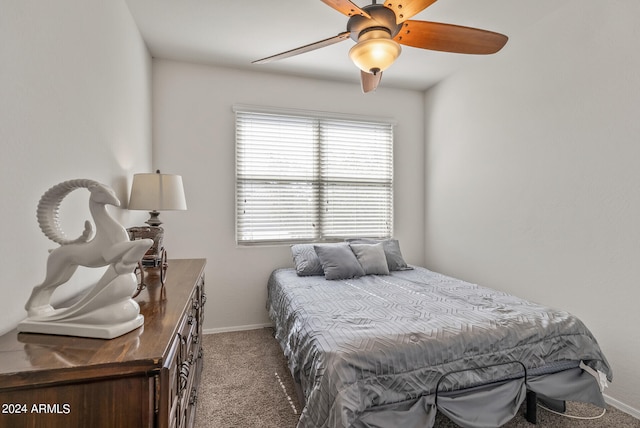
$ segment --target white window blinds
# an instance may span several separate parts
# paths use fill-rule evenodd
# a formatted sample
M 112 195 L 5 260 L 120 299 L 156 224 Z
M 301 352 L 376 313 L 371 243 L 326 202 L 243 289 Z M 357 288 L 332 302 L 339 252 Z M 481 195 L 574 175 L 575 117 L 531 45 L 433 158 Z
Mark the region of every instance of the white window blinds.
M 239 244 L 334 240 L 352 237 L 388 237 L 392 235 L 393 213 L 393 157 L 393 128 L 391 123 L 250 111 L 236 109 L 236 236 Z

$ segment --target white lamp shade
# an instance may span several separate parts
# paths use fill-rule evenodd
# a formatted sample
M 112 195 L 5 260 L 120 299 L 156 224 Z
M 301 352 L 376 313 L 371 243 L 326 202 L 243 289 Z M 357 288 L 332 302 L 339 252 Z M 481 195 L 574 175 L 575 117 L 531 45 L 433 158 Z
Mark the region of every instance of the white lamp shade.
M 143 173 L 134 175 L 128 207 L 131 210 L 162 211 L 167 210 L 186 210 L 187 208 L 182 181 L 182 177 L 178 175 L 154 173 Z
M 386 70 L 397 58 L 401 52 L 401 48 L 399 44 L 389 37 L 391 36 L 385 31 L 373 30 L 361 36 L 357 44 L 353 46 L 349 52 L 350 57 L 357 67 L 366 72 L 371 73 L 375 73 Z

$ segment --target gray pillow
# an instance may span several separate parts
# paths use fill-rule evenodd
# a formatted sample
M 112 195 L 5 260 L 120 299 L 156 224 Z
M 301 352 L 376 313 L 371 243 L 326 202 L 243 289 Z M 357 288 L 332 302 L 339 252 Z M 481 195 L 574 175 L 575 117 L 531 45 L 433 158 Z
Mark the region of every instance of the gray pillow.
M 411 270 L 413 268 L 407 265 L 400 250 L 399 241 L 395 239 L 382 240 L 370 238 L 354 238 L 350 239 L 346 242 L 358 244 L 372 244 L 381 242 L 383 245 L 389 271 Z
M 356 278 L 365 275 L 364 271 L 350 247 L 348 243 L 339 243 L 335 244 L 325 244 L 313 245 L 324 271 L 325 278 L 328 280 Z
M 409 270 L 414 268 L 409 267 L 403 258 L 400 248 L 398 240 L 394 239 L 391 239 L 383 241 L 383 245 L 385 254 L 387 261 L 388 266 L 390 271 Z
M 363 269 L 365 274 L 382 275 L 388 275 L 389 271 L 387 261 L 382 243 L 372 244 L 350 244 L 352 250 Z
M 313 244 L 296 244 L 291 246 L 291 250 L 296 271 L 299 276 L 325 275 L 320 261 L 315 251 Z

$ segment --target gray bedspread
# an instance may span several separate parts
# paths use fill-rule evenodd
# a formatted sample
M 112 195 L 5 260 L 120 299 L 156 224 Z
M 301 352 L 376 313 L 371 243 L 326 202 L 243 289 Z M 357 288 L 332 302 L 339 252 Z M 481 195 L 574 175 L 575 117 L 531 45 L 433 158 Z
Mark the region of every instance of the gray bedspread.
M 388 276 L 365 276 L 357 279 L 329 281 L 320 276 L 298 277 L 294 269 L 278 269 L 269 278 L 267 308 L 276 328 L 276 337 L 283 349 L 295 378 L 300 382 L 306 401 L 298 427 L 349 427 L 369 409 L 413 401 L 433 394 L 438 379 L 447 372 L 519 360 L 530 370 L 567 361 L 581 361 L 612 379 L 612 372 L 594 337 L 581 321 L 567 312 L 552 309 L 513 296 L 417 267 L 413 270 L 394 272 Z M 522 368 L 514 364 L 469 371 L 453 376 L 446 376 L 439 389 L 449 391 L 482 384 L 491 379 L 521 374 Z

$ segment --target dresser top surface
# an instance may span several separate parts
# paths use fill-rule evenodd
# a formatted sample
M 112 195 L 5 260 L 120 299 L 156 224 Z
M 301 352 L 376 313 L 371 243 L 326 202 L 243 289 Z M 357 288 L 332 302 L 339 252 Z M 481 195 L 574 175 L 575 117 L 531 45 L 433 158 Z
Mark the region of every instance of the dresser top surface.
M 103 371 L 115 373 L 119 370 L 152 370 L 160 366 L 170 344 L 177 331 L 178 322 L 190 303 L 190 297 L 196 284 L 204 271 L 206 259 L 176 259 L 168 261 L 164 297 L 160 292 L 161 288 L 158 275 L 145 275 L 145 282 L 149 285 L 135 298 L 145 319 L 143 326 L 114 339 L 100 339 L 28 333 L 18 333 L 15 329 L 0 337 L 0 379 L 4 378 L 3 383 L 10 377 L 29 377 L 39 372 L 46 373 L 53 378 L 56 371 L 71 372 L 79 370 L 94 370 L 98 367 Z

